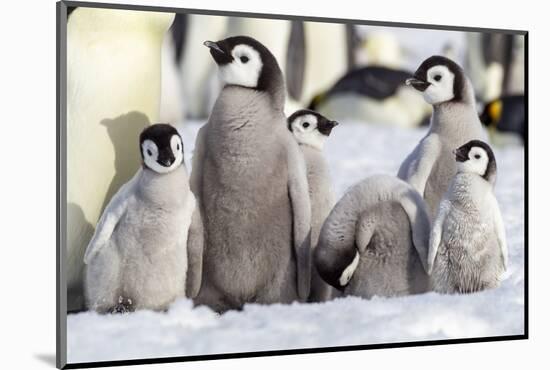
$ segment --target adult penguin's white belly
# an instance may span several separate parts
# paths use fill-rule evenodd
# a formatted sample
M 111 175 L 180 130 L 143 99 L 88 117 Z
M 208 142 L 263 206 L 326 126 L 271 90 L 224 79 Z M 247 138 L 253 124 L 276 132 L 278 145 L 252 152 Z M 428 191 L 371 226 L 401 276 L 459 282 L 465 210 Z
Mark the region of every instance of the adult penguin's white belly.
M 137 146 L 139 134 L 149 123 L 158 120 L 160 100 L 161 74 L 161 47 L 164 36 L 173 19 L 174 14 L 122 10 L 78 8 L 70 14 L 67 26 L 67 200 L 67 256 L 68 310 L 82 308 L 82 296 L 83 254 L 103 208 L 118 188 L 134 174 L 140 164 L 140 154 Z
M 304 82 L 300 101 L 307 105 L 315 95 L 327 90 L 341 77 L 345 74 L 348 68 L 346 51 L 347 39 L 345 25 L 314 22 L 304 22 L 305 46 L 306 51 L 305 58 Z

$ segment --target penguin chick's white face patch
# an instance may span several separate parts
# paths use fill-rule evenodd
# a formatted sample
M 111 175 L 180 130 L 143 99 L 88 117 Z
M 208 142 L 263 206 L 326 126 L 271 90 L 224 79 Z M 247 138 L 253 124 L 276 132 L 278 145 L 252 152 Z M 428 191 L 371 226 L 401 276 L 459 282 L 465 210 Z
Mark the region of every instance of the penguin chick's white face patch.
M 423 93 L 423 96 L 427 103 L 434 105 L 448 101 L 454 98 L 454 84 L 455 76 L 446 66 L 440 65 L 436 65 L 428 70 L 427 75 L 427 82 L 430 84 Z
M 347 266 L 345 270 L 342 273 L 339 279 L 340 286 L 344 286 L 348 284 L 352 277 L 354 272 L 358 265 L 359 259 L 359 254 L 357 251 L 356 254 L 351 264 Z
M 487 153 L 483 148 L 473 146 L 470 150 L 468 154 L 468 160 L 461 162 L 457 162 L 458 172 L 469 173 L 474 173 L 479 175 L 484 176 L 486 172 L 489 160 Z
M 311 114 L 307 114 L 296 117 L 291 124 L 291 129 L 294 136 L 299 144 L 309 145 L 317 149 L 322 150 L 325 142 L 326 136 L 321 133 L 318 129 L 318 122 L 317 117 Z
M 237 85 L 252 88 L 256 88 L 258 84 L 259 79 L 263 65 L 259 52 L 250 46 L 244 44 L 240 44 L 235 46 L 231 52 L 233 59 L 230 63 L 220 66 L 220 74 L 222 82 L 227 85 Z
M 177 135 L 173 135 L 170 140 L 170 148 L 166 148 L 165 150 L 171 150 L 174 159 L 163 158 L 159 160 L 159 149 L 154 141 L 148 139 L 143 141 L 142 146 L 143 159 L 146 166 L 157 173 L 169 173 L 178 167 L 183 162 L 183 146 L 181 140 Z

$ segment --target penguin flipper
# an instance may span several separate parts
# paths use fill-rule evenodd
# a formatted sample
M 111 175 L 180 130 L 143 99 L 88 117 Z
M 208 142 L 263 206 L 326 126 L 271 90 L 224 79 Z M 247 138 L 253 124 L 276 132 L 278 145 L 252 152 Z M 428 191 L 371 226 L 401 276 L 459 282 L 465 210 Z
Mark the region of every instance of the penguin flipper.
M 440 204 L 436 218 L 432 227 L 429 243 L 429 247 L 427 261 L 427 273 L 431 274 L 439 246 L 441 242 L 443 229 L 443 225 L 451 207 L 451 203 L 447 199 L 443 199 Z
M 431 134 L 423 139 L 413 153 L 416 152 L 416 158 L 411 158 L 408 168 L 399 169 L 399 177 L 413 186 L 421 196 L 424 196 L 425 187 L 434 165 L 441 151 L 441 143 L 437 134 Z
M 134 185 L 141 171 L 141 168 L 132 179 L 121 187 L 117 193 L 112 198 L 108 204 L 98 222 L 93 236 L 87 247 L 84 257 L 84 263 L 88 264 L 93 256 L 95 256 L 108 242 L 111 237 L 113 232 L 121 217 L 125 212 L 134 187 Z
M 199 129 L 196 140 L 192 160 L 192 169 L 190 177 L 190 187 L 197 200 L 201 203 L 202 181 L 203 172 L 202 167 L 205 155 L 206 150 L 206 146 L 205 139 L 208 128 L 208 122 Z
M 493 195 L 492 198 L 492 210 L 494 217 L 494 222 L 496 234 L 498 242 L 500 249 L 502 262 L 505 270 L 507 269 L 508 259 L 508 251 L 503 220 L 501 215 L 500 208 L 496 199 Z
M 196 205 L 192 218 L 189 230 L 187 243 L 188 263 L 186 286 L 186 294 L 188 298 L 195 298 L 198 294 L 201 286 L 202 278 L 203 251 L 204 243 L 204 230 L 200 212 L 200 208 Z
M 420 194 L 412 189 L 410 189 L 401 195 L 399 202 L 407 215 L 411 226 L 412 237 L 413 243 L 422 263 L 425 271 L 428 272 L 429 268 L 428 259 L 428 252 L 430 237 L 430 219 L 424 199 L 420 195 Z
M 297 264 L 297 287 L 298 295 L 301 300 L 306 300 L 309 294 L 311 279 L 311 209 L 306 166 L 304 158 L 297 144 L 292 136 L 285 131 L 287 139 L 288 188 L 293 215 L 292 222 L 294 248 Z

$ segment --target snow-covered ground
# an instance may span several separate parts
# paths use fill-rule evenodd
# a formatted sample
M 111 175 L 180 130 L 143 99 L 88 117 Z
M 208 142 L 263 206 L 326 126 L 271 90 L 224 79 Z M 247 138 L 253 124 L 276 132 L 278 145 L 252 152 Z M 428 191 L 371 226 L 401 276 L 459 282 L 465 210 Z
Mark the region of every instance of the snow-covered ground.
M 495 150 L 498 166 L 498 177 L 496 191 L 505 223 L 509 250 L 509 266 L 501 286 L 497 289 L 469 295 L 441 295 L 433 293 L 397 298 L 376 298 L 369 300 L 352 297 L 342 298 L 320 304 L 263 305 L 247 304 L 241 312 L 231 311 L 219 316 L 206 307 L 193 308 L 190 300 L 182 299 L 174 303 L 166 313 L 143 311 L 125 315 L 101 315 L 91 312 L 68 315 L 68 363 L 161 357 L 322 347 L 441 339 L 524 334 L 524 147 L 509 147 Z M 339 197 L 353 184 L 370 175 L 377 173 L 395 174 L 400 163 L 423 135 L 424 129 L 409 130 L 345 123 L 334 129 L 324 151 L 329 159 L 336 192 Z M 199 126 L 195 123 L 180 127 L 185 142 L 186 162 L 189 167 L 195 136 Z

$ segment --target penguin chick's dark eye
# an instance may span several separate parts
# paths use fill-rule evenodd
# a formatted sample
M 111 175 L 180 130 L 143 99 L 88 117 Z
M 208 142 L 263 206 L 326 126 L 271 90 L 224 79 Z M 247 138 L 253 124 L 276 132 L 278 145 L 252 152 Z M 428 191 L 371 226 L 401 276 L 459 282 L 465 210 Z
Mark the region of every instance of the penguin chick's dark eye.
M 305 128 L 307 128 L 311 125 L 307 122 L 305 122 L 301 125 Z
M 178 142 L 177 147 L 178 152 L 180 150 L 180 146 Z
M 478 154 L 477 154 L 475 155 L 474 156 L 475 159 L 479 159 L 482 157 Z
M 147 149 L 147 154 L 150 156 L 152 156 L 152 153 L 150 149 Z
M 441 75 L 435 75 L 434 78 L 435 81 L 440 81 L 442 77 Z
M 246 56 L 242 56 L 241 55 L 240 60 L 242 63 L 247 63 L 249 60 L 250 59 Z

